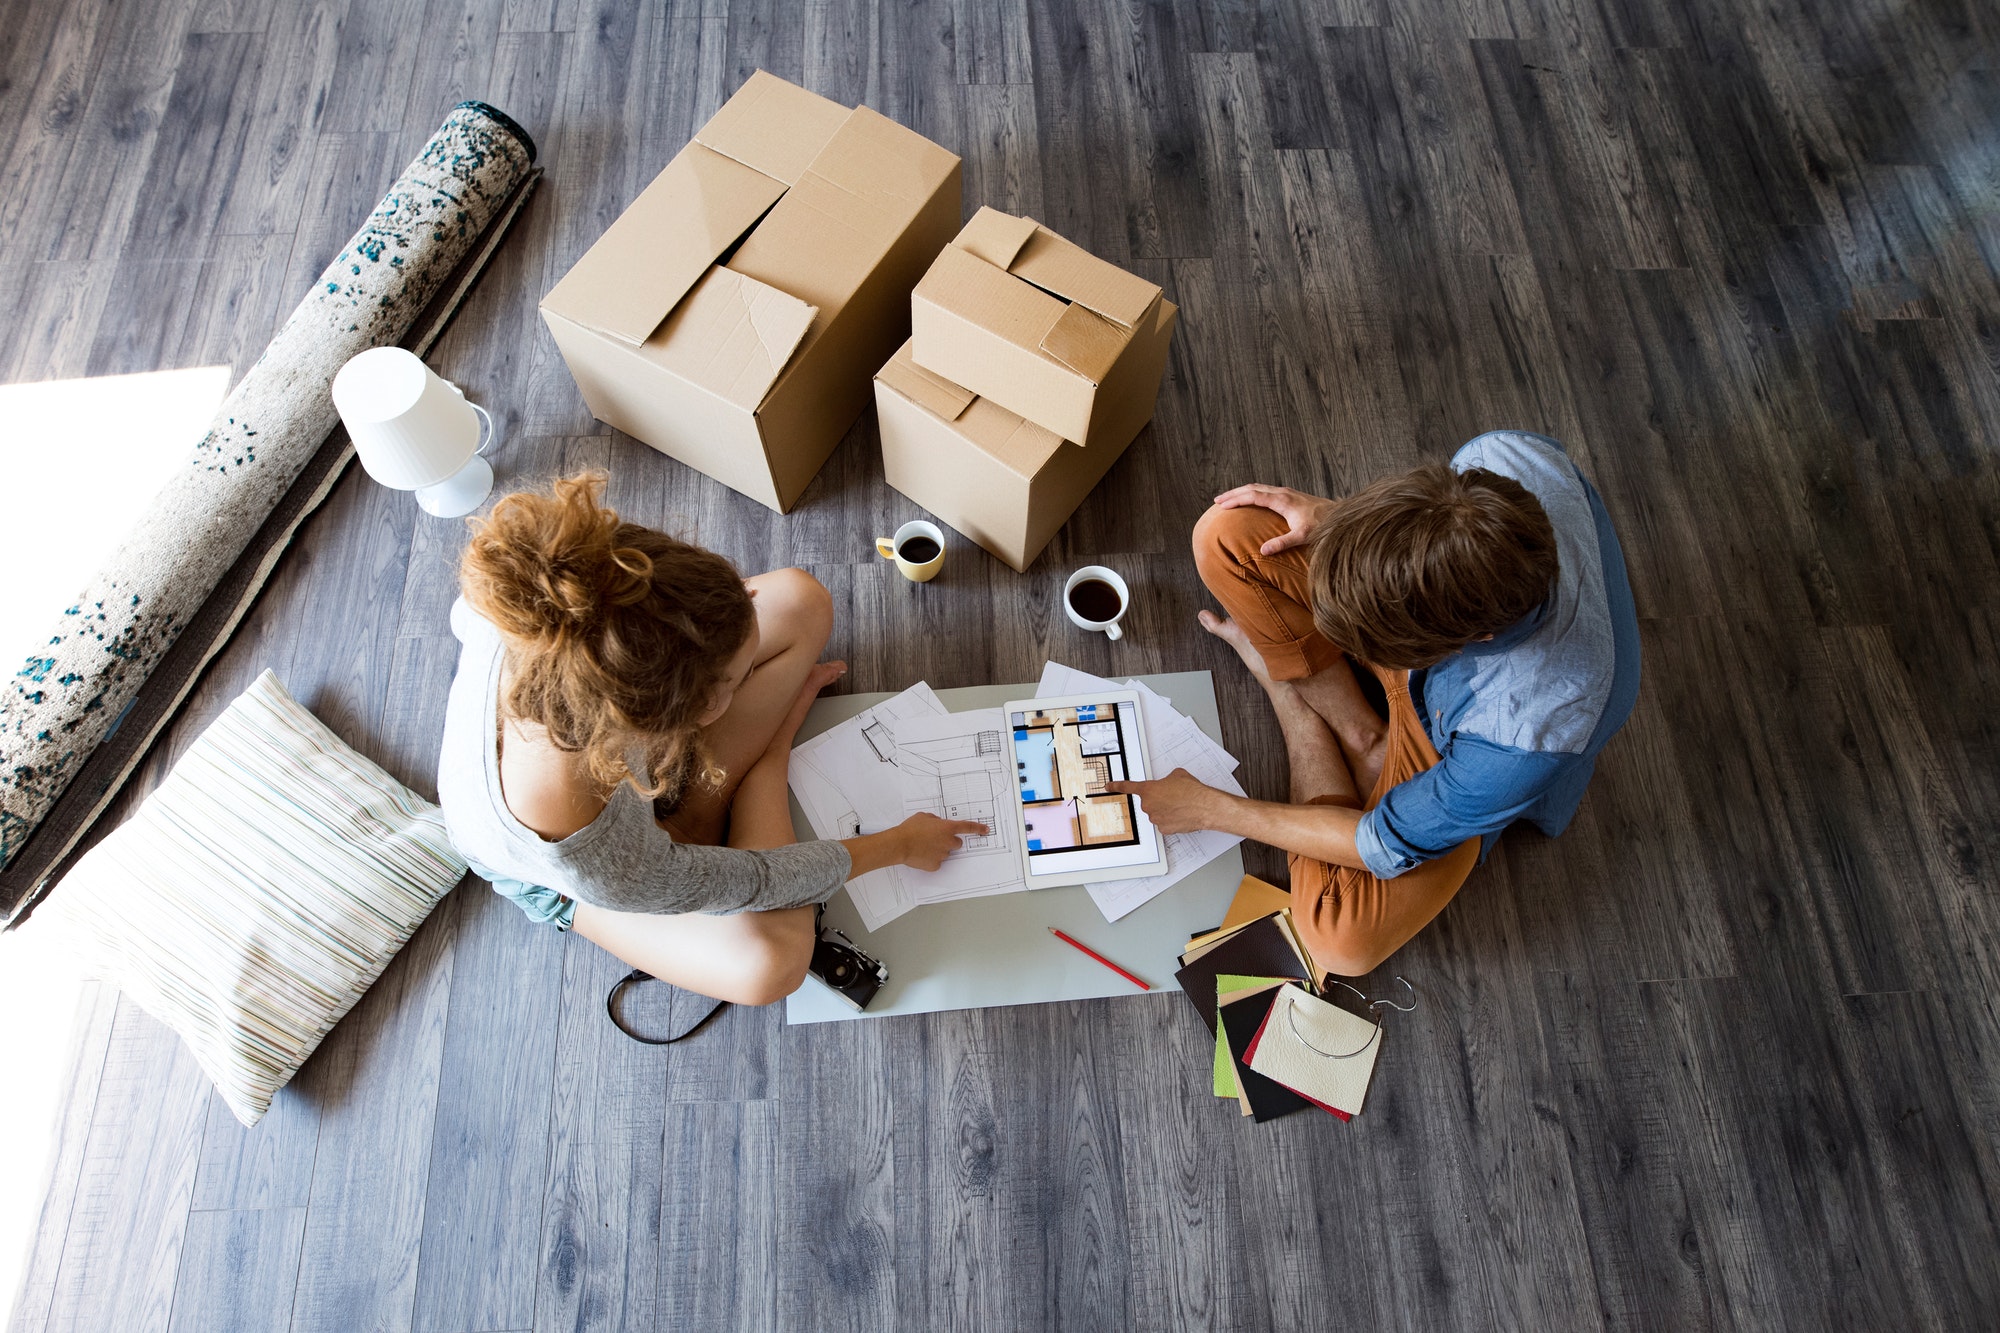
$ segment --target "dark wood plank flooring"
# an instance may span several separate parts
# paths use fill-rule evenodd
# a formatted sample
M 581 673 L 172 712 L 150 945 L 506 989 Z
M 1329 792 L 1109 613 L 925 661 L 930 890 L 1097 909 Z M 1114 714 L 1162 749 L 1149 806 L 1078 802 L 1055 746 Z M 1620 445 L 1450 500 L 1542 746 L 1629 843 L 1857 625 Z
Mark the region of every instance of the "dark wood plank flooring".
M 1186 534 L 1210 494 L 1252 478 L 1332 492 L 1509 424 L 1567 440 L 1620 523 L 1645 633 L 1646 692 L 1566 837 L 1514 832 L 1439 921 L 1392 962 L 1423 1000 L 1394 1025 L 1366 1115 L 1249 1126 L 1207 1095 L 1203 1033 L 1173 995 L 786 1031 L 776 1011 L 736 1011 L 684 1049 L 631 1045 L 598 1012 L 617 965 L 587 943 L 534 929 L 479 884 L 455 892 L 254 1133 L 239 1129 L 168 1034 L 110 991 L 90 990 L 43 1219 L 12 1325 L 18 1330 L 815 1328 L 1991 1328 L 2000 1318 L 2000 879 L 2000 711 L 1993 706 L 2000 583 L 2000 16 L 1979 0 L 905 0 L 447 3 L 443 0 L 9 0 L 0 9 L 0 369 L 7 382 L 252 360 L 302 287 L 457 98 L 492 100 L 540 138 L 549 178 L 434 360 L 505 422 L 504 482 L 603 465 L 626 514 L 691 532 L 751 569 L 802 563 L 833 589 L 849 689 L 1033 679 L 1047 655 L 1100 671 L 1214 668 L 1228 737 L 1254 793 L 1281 791 L 1279 736 L 1250 680 L 1200 630 Z M 755 66 L 896 117 L 966 156 L 967 202 L 1021 211 L 1167 287 L 1184 319 L 1155 422 L 1026 577 L 962 546 L 939 583 L 913 589 L 874 558 L 867 540 L 918 511 L 882 483 L 872 416 L 858 423 L 795 514 L 782 519 L 592 422 L 534 312 L 539 295 Z M 265 665 L 357 747 L 428 791 L 455 649 L 446 624 L 461 533 L 354 471 L 315 518 L 146 770 L 141 792 Z M 1103 559 L 1139 589 L 1126 640 L 1115 646 L 1070 631 L 1054 603 L 1065 570 Z

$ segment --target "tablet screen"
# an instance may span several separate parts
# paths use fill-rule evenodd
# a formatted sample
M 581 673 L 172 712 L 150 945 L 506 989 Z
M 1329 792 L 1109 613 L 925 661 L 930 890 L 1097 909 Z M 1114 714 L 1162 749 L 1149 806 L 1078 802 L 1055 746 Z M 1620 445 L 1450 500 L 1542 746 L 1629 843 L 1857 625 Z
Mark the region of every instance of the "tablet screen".
M 1149 777 L 1144 758 L 1136 695 L 1118 691 L 1098 698 L 1076 697 L 1009 705 L 1008 720 L 1016 768 L 1026 867 L 1030 882 L 1080 882 L 1131 876 L 1137 867 L 1152 872 L 1164 862 L 1157 832 L 1134 798 L 1106 790 L 1108 783 Z

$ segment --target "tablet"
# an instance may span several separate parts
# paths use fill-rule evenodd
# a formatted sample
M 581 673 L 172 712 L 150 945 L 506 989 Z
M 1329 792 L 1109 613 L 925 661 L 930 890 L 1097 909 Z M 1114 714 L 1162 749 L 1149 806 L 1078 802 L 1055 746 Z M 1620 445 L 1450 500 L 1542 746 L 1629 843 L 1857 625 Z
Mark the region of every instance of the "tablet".
M 1151 778 L 1144 751 L 1137 691 L 1108 689 L 1089 694 L 1007 702 L 1003 706 L 1017 777 L 1012 807 L 1027 885 L 1030 889 L 1153 876 L 1166 872 L 1164 841 L 1135 798 L 1105 790 L 1110 782 Z

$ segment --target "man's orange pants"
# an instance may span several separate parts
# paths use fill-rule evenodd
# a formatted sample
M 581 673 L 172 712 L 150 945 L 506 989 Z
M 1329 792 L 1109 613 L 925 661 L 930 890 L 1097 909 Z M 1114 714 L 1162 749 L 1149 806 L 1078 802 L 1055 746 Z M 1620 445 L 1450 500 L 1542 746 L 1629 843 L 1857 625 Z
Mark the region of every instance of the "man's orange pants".
M 1209 509 L 1193 530 L 1194 557 L 1203 583 L 1259 650 L 1273 679 L 1287 682 L 1345 665 L 1345 653 L 1316 630 L 1309 604 L 1307 550 L 1300 546 L 1269 556 L 1260 553 L 1263 543 L 1288 531 L 1287 521 L 1269 509 L 1242 507 Z M 1392 879 L 1294 854 L 1289 857 L 1293 919 L 1307 948 L 1323 969 L 1345 977 L 1367 974 L 1429 923 L 1455 895 L 1478 860 L 1480 841 L 1477 837 Z M 1388 790 L 1435 765 L 1440 760 L 1409 695 L 1407 671 L 1371 667 L 1386 692 L 1389 708 L 1385 757 L 1380 779 L 1365 803 L 1349 796 L 1317 795 L 1309 803 L 1371 809 Z

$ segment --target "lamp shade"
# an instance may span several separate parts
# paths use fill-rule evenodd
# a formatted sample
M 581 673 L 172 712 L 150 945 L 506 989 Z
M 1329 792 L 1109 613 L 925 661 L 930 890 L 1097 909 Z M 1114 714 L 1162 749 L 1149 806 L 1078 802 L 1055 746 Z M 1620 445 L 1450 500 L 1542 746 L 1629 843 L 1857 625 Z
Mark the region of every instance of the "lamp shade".
M 345 364 L 332 382 L 332 398 L 365 469 L 376 482 L 393 489 L 412 490 L 438 485 L 458 473 L 474 455 L 479 445 L 480 423 L 476 411 L 456 387 L 439 377 L 416 355 L 400 347 L 377 347 L 359 353 Z

